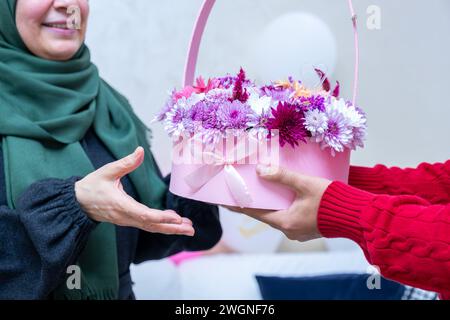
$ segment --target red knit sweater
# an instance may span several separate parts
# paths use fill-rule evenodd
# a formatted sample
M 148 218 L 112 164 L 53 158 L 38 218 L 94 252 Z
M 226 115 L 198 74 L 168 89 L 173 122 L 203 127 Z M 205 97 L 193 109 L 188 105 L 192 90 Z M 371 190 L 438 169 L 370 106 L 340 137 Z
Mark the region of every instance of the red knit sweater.
M 328 188 L 323 196 L 319 210 L 318 219 L 319 230 L 323 236 L 328 238 L 341 237 L 350 239 L 359 244 L 370 264 L 378 266 L 383 276 L 408 285 L 441 293 L 441 298 L 450 299 L 450 160 L 443 164 L 422 164 L 416 169 L 387 168 L 380 165 L 373 168 L 352 167 L 350 171 L 349 185 L 334 181 Z

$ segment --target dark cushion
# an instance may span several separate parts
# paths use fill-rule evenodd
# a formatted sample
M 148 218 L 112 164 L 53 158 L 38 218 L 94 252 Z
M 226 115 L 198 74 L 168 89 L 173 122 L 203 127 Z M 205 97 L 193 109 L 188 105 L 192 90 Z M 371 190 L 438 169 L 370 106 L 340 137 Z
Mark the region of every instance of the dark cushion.
M 278 277 L 256 276 L 263 300 L 400 300 L 404 293 L 405 287 L 398 283 L 380 277 L 380 289 L 374 289 L 370 290 L 367 283 L 371 275 L 367 274 L 336 274 L 332 275 L 328 275 L 308 277 Z M 369 283 L 375 283 L 371 278 Z

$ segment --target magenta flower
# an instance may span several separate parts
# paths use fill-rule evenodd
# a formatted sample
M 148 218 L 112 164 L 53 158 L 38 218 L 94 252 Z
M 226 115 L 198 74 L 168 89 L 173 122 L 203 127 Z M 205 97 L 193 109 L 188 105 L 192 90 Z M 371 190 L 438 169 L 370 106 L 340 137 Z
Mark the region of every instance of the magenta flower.
M 217 79 L 219 82 L 219 88 L 222 88 L 227 89 L 231 88 L 236 80 L 236 77 L 234 76 L 228 75 L 226 76 L 217 78 Z
M 243 69 L 241 68 L 236 80 L 233 91 L 233 96 L 230 101 L 237 100 L 243 103 L 244 103 L 248 100 L 249 96 L 248 92 L 244 87 L 245 82 L 246 84 L 246 75 Z
M 300 141 L 306 142 L 306 137 L 308 137 L 308 133 L 304 127 L 304 116 L 303 112 L 298 111 L 295 105 L 280 102 L 277 107 L 277 109 L 272 108 L 272 112 L 273 118 L 268 119 L 267 123 L 267 127 L 271 133 L 274 129 L 279 131 L 279 140 L 282 147 L 287 143 L 293 147 L 298 146 Z

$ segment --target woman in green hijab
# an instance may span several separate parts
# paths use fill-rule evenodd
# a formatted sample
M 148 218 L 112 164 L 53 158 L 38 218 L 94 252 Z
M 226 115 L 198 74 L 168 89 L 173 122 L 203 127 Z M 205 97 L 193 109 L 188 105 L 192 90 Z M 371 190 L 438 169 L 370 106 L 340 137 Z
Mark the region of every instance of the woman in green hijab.
M 167 191 L 167 182 L 162 177 L 153 159 L 147 139 L 148 129 L 137 117 L 126 99 L 100 78 L 97 68 L 90 60 L 89 50 L 84 44 L 89 9 L 88 0 L 0 0 L 0 144 L 0 239 L 0 298 L 107 299 L 133 299 L 129 269 L 130 263 L 161 258 L 183 250 L 203 250 L 211 247 L 220 239 L 221 231 L 216 207 L 176 197 Z M 78 15 L 74 21 L 72 14 Z

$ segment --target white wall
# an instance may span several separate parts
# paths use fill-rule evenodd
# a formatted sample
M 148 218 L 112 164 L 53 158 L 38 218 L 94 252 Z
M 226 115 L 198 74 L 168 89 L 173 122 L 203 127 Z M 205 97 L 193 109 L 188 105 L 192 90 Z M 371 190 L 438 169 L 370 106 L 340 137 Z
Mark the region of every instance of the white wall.
M 446 95 L 450 90 L 450 41 L 448 37 L 450 29 L 450 0 L 356 0 L 355 5 L 360 17 L 361 31 L 361 68 L 360 103 L 368 113 L 370 136 L 366 148 L 354 154 L 353 163 L 371 165 L 378 163 L 405 166 L 415 165 L 422 161 L 436 162 L 448 159 L 450 152 L 450 103 Z M 96 0 L 91 2 L 91 17 L 88 41 L 92 51 L 93 59 L 98 65 L 103 76 L 130 99 L 136 111 L 148 123 L 165 101 L 167 91 L 175 86 L 180 86 L 185 57 L 192 26 L 202 0 Z M 341 80 L 344 95 L 350 98 L 352 83 L 353 55 L 352 33 L 346 0 L 218 0 L 205 36 L 200 56 L 199 72 L 206 75 L 218 75 L 237 70 L 239 66 L 252 65 L 251 57 L 247 54 L 249 43 L 248 38 L 257 36 L 263 26 L 281 14 L 294 11 L 306 11 L 320 16 L 328 24 L 335 34 L 338 46 L 338 62 L 334 77 Z M 152 125 L 154 132 L 153 150 L 164 172 L 170 171 L 170 158 L 169 141 L 159 124 Z M 382 13 L 382 30 L 370 31 L 365 28 L 366 8 L 372 4 L 380 6 Z M 255 77 L 259 72 L 248 67 L 249 77 Z M 294 42 L 296 36 L 288 34 Z

